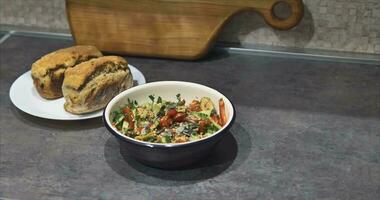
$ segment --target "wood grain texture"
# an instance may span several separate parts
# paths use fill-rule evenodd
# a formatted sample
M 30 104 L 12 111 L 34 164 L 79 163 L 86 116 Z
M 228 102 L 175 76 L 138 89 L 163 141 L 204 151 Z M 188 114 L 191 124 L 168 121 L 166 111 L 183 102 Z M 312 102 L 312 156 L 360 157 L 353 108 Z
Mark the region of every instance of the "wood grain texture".
M 289 29 L 297 25 L 303 16 L 303 7 L 302 0 L 188 0 L 110 0 L 106 1 L 102 0 L 66 0 L 66 5 L 71 31 L 77 44 L 95 45 L 102 51 L 114 52 L 123 54 L 156 57 L 192 60 L 198 59 L 207 53 L 224 24 L 235 14 L 247 10 L 254 10 L 260 13 L 268 24 L 275 28 L 283 30 Z M 288 3 L 292 11 L 291 17 L 283 20 L 276 17 L 273 13 L 273 8 L 279 1 Z

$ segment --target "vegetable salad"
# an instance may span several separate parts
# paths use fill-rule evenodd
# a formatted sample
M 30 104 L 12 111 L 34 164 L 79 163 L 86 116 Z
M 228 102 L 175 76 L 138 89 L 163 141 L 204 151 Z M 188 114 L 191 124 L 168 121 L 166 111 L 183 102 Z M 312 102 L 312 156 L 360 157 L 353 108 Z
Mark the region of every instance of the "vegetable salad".
M 190 103 L 186 104 L 185 100 L 181 98 L 180 94 L 176 94 L 177 101 L 167 101 L 159 97 L 152 95 L 149 96 L 150 101 L 146 103 L 139 105 L 137 101 L 133 101 L 129 99 L 126 105 L 113 112 L 112 121 L 112 125 L 118 130 L 125 135 L 138 140 L 155 143 L 180 143 L 197 140 L 213 134 L 219 130 L 227 123 L 227 119 L 224 102 L 221 98 L 219 101 L 219 115 L 211 99 L 207 97 L 203 97 L 199 100 L 194 100 Z

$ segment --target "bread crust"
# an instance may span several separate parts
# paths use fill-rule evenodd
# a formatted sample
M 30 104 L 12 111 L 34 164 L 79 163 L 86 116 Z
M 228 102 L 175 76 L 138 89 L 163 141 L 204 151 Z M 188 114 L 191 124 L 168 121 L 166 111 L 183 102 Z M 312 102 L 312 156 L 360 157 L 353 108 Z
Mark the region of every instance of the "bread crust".
M 74 114 L 81 114 L 90 112 L 104 108 L 109 100 L 121 92 L 133 86 L 133 78 L 127 62 L 124 58 L 117 56 L 105 56 L 103 57 L 97 58 L 80 64 L 73 68 L 66 70 L 62 88 L 63 94 L 66 102 L 64 106 L 65 110 Z
M 75 46 L 67 48 L 61 49 L 50 53 L 42 57 L 38 60 L 32 64 L 32 70 L 31 68 L 33 82 L 39 94 L 43 97 L 47 99 L 55 99 L 63 96 L 61 87 L 64 79 L 64 74 L 67 68 L 71 68 L 80 63 L 95 58 L 102 56 L 102 54 L 96 47 L 92 46 Z

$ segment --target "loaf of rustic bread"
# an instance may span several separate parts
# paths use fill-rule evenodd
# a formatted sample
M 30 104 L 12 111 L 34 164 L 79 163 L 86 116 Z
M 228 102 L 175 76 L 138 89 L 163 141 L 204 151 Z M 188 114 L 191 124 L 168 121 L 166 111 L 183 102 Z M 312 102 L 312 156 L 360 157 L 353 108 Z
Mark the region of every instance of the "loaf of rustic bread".
M 65 78 L 62 87 L 63 94 L 66 102 L 64 105 L 65 110 L 74 114 L 79 114 L 86 113 L 101 109 L 105 107 L 109 100 L 121 92 L 133 86 L 133 78 L 126 60 L 118 56 L 105 56 L 103 57 L 97 58 L 80 64 L 73 68 L 67 69 L 65 73 Z
M 88 60 L 102 56 L 102 54 L 96 47 L 92 46 L 75 46 L 67 48 L 58 50 L 48 54 L 42 57 L 34 63 L 32 65 L 32 70 L 31 68 L 33 82 L 39 94 L 43 97 L 47 99 L 53 99 L 57 98 L 62 97 L 62 85 L 64 78 L 64 74 L 67 69 L 75 66 L 78 64 Z

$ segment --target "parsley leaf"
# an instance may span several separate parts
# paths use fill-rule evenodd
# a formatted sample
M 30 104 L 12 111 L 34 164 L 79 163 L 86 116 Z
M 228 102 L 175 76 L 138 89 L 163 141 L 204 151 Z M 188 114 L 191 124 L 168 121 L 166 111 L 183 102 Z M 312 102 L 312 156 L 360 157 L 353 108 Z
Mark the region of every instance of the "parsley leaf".
M 135 102 L 128 98 L 127 101 L 128 102 L 127 105 L 130 109 L 135 109 L 137 104 L 136 100 Z
M 168 109 L 171 109 L 176 108 L 177 104 L 176 103 L 166 102 L 166 105 Z
M 154 95 L 149 95 L 149 97 L 152 102 L 153 104 L 155 99 Z
M 162 98 L 159 96 L 157 100 L 157 104 L 160 103 L 162 103 Z
M 159 118 L 164 116 L 165 114 L 165 110 L 166 106 L 165 105 L 161 106 L 161 107 L 158 113 L 157 114 L 158 119 Z

